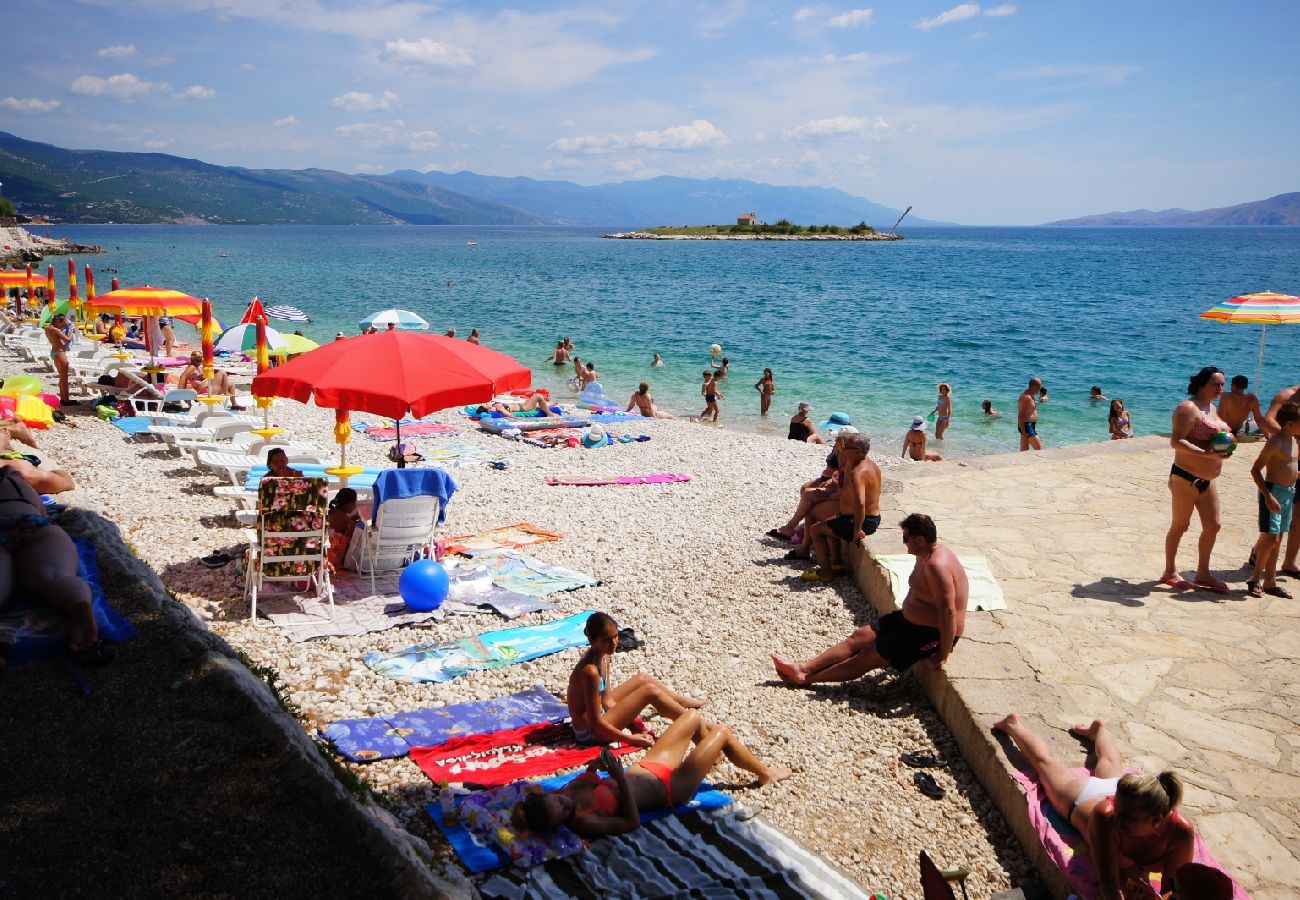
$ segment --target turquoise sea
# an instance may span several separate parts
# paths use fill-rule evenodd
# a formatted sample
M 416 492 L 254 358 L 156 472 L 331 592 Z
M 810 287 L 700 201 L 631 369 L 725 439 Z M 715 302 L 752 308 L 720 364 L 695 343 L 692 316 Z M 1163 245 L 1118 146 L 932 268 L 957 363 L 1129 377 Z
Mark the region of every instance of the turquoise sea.
M 1046 447 L 1107 439 L 1106 408 L 1086 399 L 1091 384 L 1126 401 L 1139 434 L 1165 430 L 1190 374 L 1206 364 L 1254 378 L 1260 329 L 1200 321 L 1199 313 L 1227 297 L 1256 290 L 1300 292 L 1300 229 L 1020 228 L 905 229 L 906 240 L 892 243 L 677 242 L 603 240 L 599 229 L 479 227 L 62 226 L 51 233 L 110 249 L 77 262 L 94 264 L 101 293 L 117 268 L 122 285 L 159 284 L 213 299 L 219 317 L 235 320 L 251 297 L 299 306 L 314 317 L 304 331 L 319 342 L 356 331 L 359 318 L 392 305 L 417 311 L 439 332 L 454 326 L 461 337 L 478 326 L 485 342 L 534 367 L 537 383 L 566 392 L 545 359 L 561 335 L 571 335 L 582 358 L 594 360 L 608 393 L 624 401 L 644 378 L 662 408 L 685 414 L 703 409 L 698 389 L 711 343 L 720 343 L 732 364 L 722 407 L 723 425 L 782 434 L 798 400 L 813 402 L 819 419 L 834 410 L 847 413 L 872 436 L 876 453 L 898 453 L 911 416 L 930 412 L 939 380 L 954 385 L 955 417 L 941 451 L 958 455 L 1016 449 L 1015 401 L 1030 375 L 1043 377 L 1051 396 L 1040 412 L 1040 432 Z M 1300 380 L 1300 327 L 1269 328 L 1261 396 Z M 755 382 L 766 365 L 774 369 L 778 390 L 769 421 L 760 420 Z M 990 422 L 979 413 L 986 397 L 1007 416 Z M 665 369 L 649 368 L 656 350 L 668 361 Z M 66 265 L 55 259 L 61 296 Z

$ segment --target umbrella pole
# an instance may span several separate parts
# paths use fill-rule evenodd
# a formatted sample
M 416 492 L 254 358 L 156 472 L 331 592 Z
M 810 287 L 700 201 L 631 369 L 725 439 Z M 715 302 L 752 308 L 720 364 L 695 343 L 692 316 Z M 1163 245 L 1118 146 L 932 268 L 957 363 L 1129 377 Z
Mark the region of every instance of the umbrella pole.
M 397 468 L 402 469 L 406 468 L 405 455 L 402 451 L 400 431 L 401 418 L 395 420 L 397 449 L 397 458 L 396 462 Z
M 1267 324 L 1261 324 L 1261 336 L 1257 362 L 1257 367 L 1255 383 L 1255 392 L 1261 391 L 1260 381 L 1262 370 L 1262 366 L 1265 350 L 1265 340 Z

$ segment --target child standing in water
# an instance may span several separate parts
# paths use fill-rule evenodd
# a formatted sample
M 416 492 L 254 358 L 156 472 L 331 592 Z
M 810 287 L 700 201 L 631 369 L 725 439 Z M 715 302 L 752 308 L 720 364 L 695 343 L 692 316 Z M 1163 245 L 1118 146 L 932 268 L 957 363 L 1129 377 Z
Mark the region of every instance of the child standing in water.
M 701 388 L 701 393 L 706 401 L 706 407 L 698 417 L 700 421 L 708 420 L 711 415 L 711 420 L 717 423 L 720 411 L 717 403 L 718 399 L 726 399 L 724 395 L 718 390 L 718 384 L 713 372 L 705 370 L 703 374 L 703 382 Z

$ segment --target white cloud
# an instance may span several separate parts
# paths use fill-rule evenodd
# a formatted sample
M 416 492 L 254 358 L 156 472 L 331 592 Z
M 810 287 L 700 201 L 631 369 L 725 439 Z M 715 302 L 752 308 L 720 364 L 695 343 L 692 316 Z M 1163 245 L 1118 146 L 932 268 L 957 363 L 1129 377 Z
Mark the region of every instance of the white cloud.
M 97 76 L 85 75 L 79 77 L 72 82 L 69 89 L 72 94 L 91 97 L 108 97 L 124 102 L 131 102 L 152 92 L 170 89 L 168 84 L 161 82 L 152 82 L 141 79 L 132 73 L 122 73 L 105 78 Z
M 936 27 L 961 21 L 974 17 L 980 13 L 979 3 L 967 2 L 947 10 L 934 17 L 921 19 L 913 25 L 923 31 L 928 31 Z
M 129 57 L 135 55 L 138 49 L 133 45 L 115 45 L 99 49 L 96 53 L 97 57 L 103 59 L 120 59 Z
M 794 21 L 801 22 L 806 21 L 820 14 L 823 7 L 806 6 L 798 9 L 793 15 Z
M 0 107 L 22 113 L 36 113 L 51 112 L 58 108 L 61 104 L 58 99 L 44 100 L 37 98 L 17 98 L 10 95 L 0 100 Z
M 475 62 L 469 51 L 463 47 L 426 38 L 413 41 L 401 38 L 385 43 L 385 51 L 389 59 L 399 62 L 446 68 L 464 68 L 474 66 Z
M 412 131 L 407 137 L 406 148 L 413 152 L 428 152 L 439 148 L 440 144 L 438 132 L 429 130 Z
M 396 132 L 396 128 L 392 125 L 386 125 L 378 123 L 354 123 L 345 125 L 334 128 L 335 133 L 342 136 L 355 137 L 380 136 L 393 136 Z
M 983 10 L 983 15 L 990 17 L 1004 17 L 1014 15 L 1017 11 L 1017 7 L 1013 4 L 1005 4 Z
M 289 115 L 276 120 L 272 124 L 276 127 L 280 127 L 293 126 L 299 124 L 299 119 L 293 115 Z
M 834 28 L 845 28 L 860 27 L 870 25 L 874 16 L 874 11 L 869 8 L 849 10 L 839 13 L 828 20 L 828 24 Z
M 191 85 L 183 90 L 175 93 L 173 96 L 177 99 L 182 100 L 206 100 L 215 98 L 217 93 L 214 89 L 200 85 Z
M 163 140 L 157 139 L 145 140 L 142 145 L 146 148 L 157 150 L 165 148 L 173 143 L 173 140 L 169 139 Z
M 669 150 L 691 150 L 727 142 L 726 134 L 708 121 L 701 119 L 697 119 L 689 124 L 671 127 L 660 131 L 639 131 L 634 134 L 630 142 L 631 146 L 650 149 Z
M 1139 65 L 1044 65 L 1008 72 L 1003 77 L 1021 79 L 1049 79 L 1063 81 L 1071 81 L 1080 86 L 1111 85 L 1121 84 L 1130 76 L 1141 70 Z
M 249 72 L 254 71 L 257 67 L 252 63 L 246 62 L 240 64 L 233 69 L 234 74 L 245 74 Z
M 892 126 L 882 117 L 871 118 L 842 115 L 834 117 L 814 120 L 792 129 L 787 129 L 782 133 L 789 139 L 805 141 L 850 136 L 858 136 L 874 140 L 881 140 L 892 131 Z
M 395 107 L 400 103 L 397 95 L 390 91 L 384 91 L 382 95 L 376 95 L 366 92 L 352 91 L 334 98 L 331 102 L 332 107 L 355 112 L 359 111 L 366 112 L 388 110 Z

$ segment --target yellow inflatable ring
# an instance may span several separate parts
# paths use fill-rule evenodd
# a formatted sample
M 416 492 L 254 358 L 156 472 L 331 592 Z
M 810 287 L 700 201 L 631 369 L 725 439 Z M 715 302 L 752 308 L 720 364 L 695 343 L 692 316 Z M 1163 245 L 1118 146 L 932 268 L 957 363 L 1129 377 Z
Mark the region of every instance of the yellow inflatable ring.
M 40 379 L 34 375 L 20 374 L 6 377 L 0 383 L 0 394 L 11 395 L 34 395 L 42 392 L 42 384 Z

